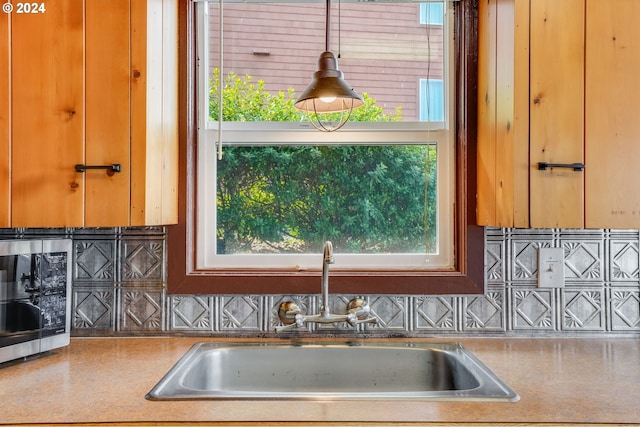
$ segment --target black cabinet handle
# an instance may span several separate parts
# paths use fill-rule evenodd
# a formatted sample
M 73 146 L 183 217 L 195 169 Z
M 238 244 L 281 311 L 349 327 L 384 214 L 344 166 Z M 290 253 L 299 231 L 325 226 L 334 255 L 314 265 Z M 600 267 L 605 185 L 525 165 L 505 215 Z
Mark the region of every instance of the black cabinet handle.
M 538 165 L 538 170 L 545 170 L 548 168 L 570 168 L 574 170 L 575 171 L 580 171 L 584 170 L 585 166 L 583 163 L 561 164 L 550 163 L 544 162 L 539 162 Z
M 81 173 L 91 169 L 106 169 L 107 175 L 111 176 L 117 172 L 121 172 L 121 164 L 114 164 L 102 166 L 93 166 L 81 164 L 76 164 L 74 167 L 76 172 Z

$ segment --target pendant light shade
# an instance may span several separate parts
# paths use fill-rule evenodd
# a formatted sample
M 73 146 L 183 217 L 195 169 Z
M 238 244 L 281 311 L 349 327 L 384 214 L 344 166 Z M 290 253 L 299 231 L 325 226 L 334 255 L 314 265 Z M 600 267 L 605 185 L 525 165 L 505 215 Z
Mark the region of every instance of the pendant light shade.
M 312 81 L 295 103 L 295 108 L 308 113 L 332 113 L 355 109 L 363 105 L 363 100 L 347 82 L 343 78 L 343 74 L 338 68 L 337 60 L 335 56 L 332 52 L 326 51 L 322 53 L 318 62 L 319 70 L 315 72 Z
M 330 28 L 330 20 L 331 0 L 326 1 L 326 50 L 320 56 L 318 63 L 318 70 L 314 73 L 312 81 L 295 103 L 295 108 L 306 113 L 314 127 L 319 130 L 329 132 L 341 128 L 349 118 L 353 109 L 360 107 L 364 104 L 362 97 L 343 79 L 343 74 L 338 68 L 337 57 L 329 50 Z M 337 121 L 328 121 L 319 116 L 328 113 L 342 113 Z

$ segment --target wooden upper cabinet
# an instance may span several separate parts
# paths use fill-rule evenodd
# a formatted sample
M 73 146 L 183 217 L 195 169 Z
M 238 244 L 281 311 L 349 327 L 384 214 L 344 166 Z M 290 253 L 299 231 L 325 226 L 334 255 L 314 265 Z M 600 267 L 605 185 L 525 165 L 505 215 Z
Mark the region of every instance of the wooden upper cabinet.
M 177 30 L 177 0 L 55 0 L 40 14 L 12 14 L 10 23 L 9 76 L 0 73 L 2 83 L 11 84 L 10 123 L 5 125 L 0 112 L 0 129 L 9 129 L 9 142 L 11 149 L 11 194 L 4 197 L 0 187 L 0 200 L 10 200 L 11 214 L 7 222 L 14 227 L 89 227 L 168 224 L 177 222 Z M 78 164 L 89 166 L 119 165 L 119 171 L 111 174 L 104 169 L 89 169 L 79 173 L 73 168 Z M 3 163 L 0 163 L 0 186 L 2 182 Z M 8 90 L 0 88 L 0 97 Z
M 84 60 L 83 7 L 82 0 L 61 0 L 50 3 L 45 13 L 25 14 L 11 13 L 11 150 L 12 154 L 11 177 L 11 226 L 16 227 L 42 226 L 53 227 L 77 227 L 83 225 L 84 180 L 72 168 L 75 163 L 83 163 L 84 129 L 84 87 L 83 80 Z
M 173 224 L 177 222 L 178 144 L 178 23 L 177 0 L 131 0 L 131 32 L 132 36 L 131 55 L 132 76 L 131 97 L 132 110 L 131 149 L 132 172 L 131 179 L 131 225 Z
M 529 215 L 528 184 L 528 145 L 517 142 L 528 139 L 529 49 L 529 1 L 509 1 L 489 0 L 479 2 L 479 42 L 478 109 L 478 169 L 477 220 L 480 225 L 513 226 L 528 227 Z
M 586 14 L 586 82 L 585 135 L 586 153 L 585 186 L 587 190 L 585 204 L 585 225 L 590 228 L 640 228 L 640 193 L 638 186 L 640 177 L 640 0 L 588 0 Z
M 640 122 L 636 117 L 640 107 L 640 38 L 637 22 L 640 17 L 640 1 L 626 0 L 613 2 L 606 0 L 491 0 L 480 3 L 479 53 L 478 224 L 491 226 L 546 228 L 640 228 L 640 194 L 628 184 L 640 181 L 640 169 L 635 164 L 640 156 Z M 538 170 L 539 162 L 562 165 L 585 164 L 584 170 L 561 167 Z
M 9 55 L 11 42 L 9 28 L 9 14 L 0 14 L 0 228 L 5 228 L 10 226 L 10 127 L 10 66 Z
M 582 228 L 584 219 L 584 173 L 570 168 L 550 168 L 546 170 L 537 170 L 538 163 L 567 164 L 584 163 L 584 0 L 532 0 L 530 10 L 530 63 L 529 76 L 530 86 L 529 115 L 530 200 L 530 226 L 536 228 Z
M 90 165 L 107 165 L 118 164 L 122 167 L 119 173 L 108 173 L 104 170 L 86 170 L 85 175 L 85 223 L 94 226 L 125 225 L 129 223 L 129 209 L 131 168 L 130 147 L 131 113 L 130 18 L 130 0 L 92 0 L 87 2 L 85 15 L 86 25 L 85 33 L 86 46 L 85 50 L 86 64 L 85 76 L 86 92 L 85 164 Z

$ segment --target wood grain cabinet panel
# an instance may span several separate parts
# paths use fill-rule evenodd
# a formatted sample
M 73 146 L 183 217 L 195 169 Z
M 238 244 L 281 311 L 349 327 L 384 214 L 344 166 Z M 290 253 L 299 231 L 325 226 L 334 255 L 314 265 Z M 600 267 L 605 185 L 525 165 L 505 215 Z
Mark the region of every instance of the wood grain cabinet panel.
M 169 224 L 177 222 L 177 85 L 177 0 L 57 0 L 46 4 L 46 12 L 37 14 L 13 14 L 0 25 L 0 31 L 8 32 L 10 42 L 0 50 L 10 64 L 7 70 L 0 71 L 0 112 L 0 128 L 4 136 L 0 141 L 0 149 L 11 153 L 10 162 L 0 164 L 0 199 L 10 205 L 10 216 L 0 209 L 0 225 L 16 227 L 90 227 Z M 120 172 L 110 173 L 103 169 L 74 170 L 77 164 L 92 166 L 120 165 Z M 10 95 L 7 107 L 1 102 Z
M 177 61 L 178 51 L 178 23 L 177 0 L 131 0 L 131 24 L 132 40 L 131 53 L 132 75 L 131 97 L 132 107 L 131 151 L 132 161 L 131 192 L 131 225 L 158 224 L 171 224 L 177 222 L 178 142 L 178 69 Z
M 529 118 L 530 185 L 530 226 L 536 228 L 582 228 L 584 218 L 584 174 L 571 168 L 551 168 L 539 171 L 536 166 L 540 162 L 559 164 L 584 163 L 584 157 L 584 0 L 532 0 L 530 8 L 530 66 L 529 73 L 530 89 Z
M 10 223 L 10 131 L 10 60 L 9 62 L 11 40 L 10 36 L 9 23 L 10 16 L 7 14 L 0 14 L 0 228 L 4 228 L 9 227 Z
M 480 225 L 492 225 L 508 227 L 526 227 L 529 223 L 528 175 L 529 171 L 528 146 L 518 142 L 524 139 L 528 140 L 529 54 L 529 0 L 489 0 L 479 2 L 478 131 L 478 171 L 477 220 Z
M 586 153 L 585 186 L 587 190 L 585 204 L 585 225 L 590 228 L 640 228 L 640 192 L 638 188 L 640 179 L 640 0 L 587 0 L 586 63 L 586 80 L 585 139 Z
M 42 226 L 59 227 L 75 227 L 83 225 L 84 181 L 74 173 L 73 164 L 83 162 L 84 124 L 83 49 L 84 41 L 82 0 L 60 0 L 47 9 L 46 13 L 11 13 L 11 114 L 12 124 L 11 147 L 12 156 L 11 179 L 11 226 L 16 227 Z
M 480 3 L 480 21 L 479 50 L 478 223 L 482 225 L 534 228 L 640 228 L 640 195 L 630 183 L 640 182 L 640 169 L 636 164 L 640 154 L 640 121 L 636 118 L 640 107 L 640 30 L 637 23 L 640 18 L 640 1 L 626 0 L 613 2 L 606 0 L 490 0 Z M 585 164 L 583 171 L 560 167 L 538 170 L 539 161 L 554 164 Z
M 130 89 L 131 83 L 130 46 L 130 0 L 92 0 L 87 2 L 85 15 L 86 25 L 86 47 L 85 51 L 86 63 L 85 79 L 86 85 L 86 114 L 85 163 L 89 165 L 102 165 L 121 164 L 121 172 L 108 174 L 105 170 L 88 170 L 85 174 L 86 189 L 85 194 L 85 222 L 94 226 L 105 226 L 129 223 L 131 161 L 130 157 L 131 103 Z

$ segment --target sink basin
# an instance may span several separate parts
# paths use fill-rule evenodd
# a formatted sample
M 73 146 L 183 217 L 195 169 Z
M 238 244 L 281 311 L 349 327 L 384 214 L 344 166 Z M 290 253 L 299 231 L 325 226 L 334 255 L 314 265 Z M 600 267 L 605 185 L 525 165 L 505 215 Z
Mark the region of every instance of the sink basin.
M 385 400 L 464 400 L 517 401 L 519 396 L 505 384 L 473 355 L 457 343 L 432 343 L 376 341 L 360 341 L 358 342 L 296 343 L 286 342 L 219 343 L 209 342 L 195 344 L 170 370 L 145 397 L 150 400 L 248 399 Z

